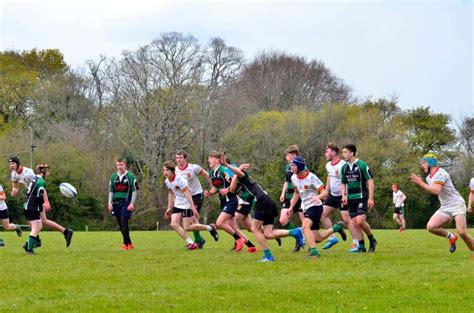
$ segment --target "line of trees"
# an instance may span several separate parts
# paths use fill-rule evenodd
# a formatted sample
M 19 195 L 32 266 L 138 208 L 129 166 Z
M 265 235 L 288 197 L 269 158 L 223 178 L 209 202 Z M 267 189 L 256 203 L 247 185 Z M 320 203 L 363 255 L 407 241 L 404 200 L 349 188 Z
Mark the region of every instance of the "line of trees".
M 282 183 L 283 149 L 292 143 L 298 144 L 313 171 L 325 179 L 323 152 L 328 141 L 342 145 L 351 142 L 358 146 L 360 157 L 369 163 L 376 175 L 376 210 L 370 217 L 372 224 L 378 227 L 394 227 L 390 220 L 392 207 L 390 185 L 397 182 L 408 197 L 407 226 L 423 227 L 428 217 L 438 206 L 436 198 L 426 194 L 409 183 L 408 172 L 419 172 L 419 157 L 429 150 L 439 154 L 450 169 L 453 179 L 462 193 L 467 196 L 467 182 L 473 174 L 474 117 L 465 117 L 456 122 L 456 129 L 450 126 L 452 121 L 448 115 L 432 112 L 427 106 L 404 111 L 398 107 L 396 98 L 356 100 L 351 88 L 319 60 L 311 60 L 282 52 L 262 52 L 251 60 L 246 60 L 242 51 L 236 47 L 228 46 L 222 38 L 212 38 L 204 45 L 191 35 L 172 32 L 162 34 L 150 43 L 132 51 L 124 51 L 119 58 L 100 57 L 96 60 L 89 60 L 81 69 L 73 70 L 65 63 L 62 53 L 56 49 L 0 52 L 0 154 L 4 156 L 5 166 L 0 167 L 4 187 L 9 194 L 9 176 L 6 160 L 9 154 L 18 153 L 23 161 L 27 161 L 30 142 L 29 125 L 34 130 L 35 160 L 50 163 L 52 171 L 50 186 L 54 219 L 80 229 L 86 224 L 91 229 L 107 229 L 114 227 L 106 212 L 108 178 L 114 170 L 115 158 L 124 156 L 139 179 L 141 188 L 133 226 L 138 229 L 151 229 L 162 223 L 167 200 L 160 169 L 164 161 L 173 158 L 176 149 L 186 149 L 193 163 L 206 165 L 209 150 L 224 150 L 234 162 L 252 162 L 254 177 L 277 199 Z M 77 200 L 69 200 L 58 194 L 57 185 L 63 181 L 71 182 L 80 191 Z M 22 221 L 21 199 L 8 197 L 7 201 L 15 221 Z M 215 216 L 217 205 L 211 201 L 207 205 L 209 220 Z

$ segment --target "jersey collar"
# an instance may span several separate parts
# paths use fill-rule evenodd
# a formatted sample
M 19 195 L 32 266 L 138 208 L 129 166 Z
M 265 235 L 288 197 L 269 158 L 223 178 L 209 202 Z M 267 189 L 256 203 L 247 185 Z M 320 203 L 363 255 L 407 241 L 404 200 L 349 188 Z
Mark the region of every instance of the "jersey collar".
M 187 164 L 183 167 L 178 166 L 179 171 L 180 170 L 184 170 L 188 168 L 189 164 L 190 163 L 185 163 Z
M 24 168 L 25 167 L 21 166 L 15 171 L 19 174 L 23 174 L 22 173 L 24 169 Z
M 297 173 L 297 178 L 301 180 L 306 178 L 307 177 L 308 177 L 310 172 L 307 170 L 306 169 L 304 176 L 302 176 L 300 177 Z
M 440 166 L 437 166 L 434 172 L 429 174 L 429 178 L 432 178 L 440 168 Z
M 339 158 L 338 157 L 337 161 L 329 163 L 332 165 L 330 166 L 334 166 L 338 164 L 339 162 L 340 164 L 341 159 Z

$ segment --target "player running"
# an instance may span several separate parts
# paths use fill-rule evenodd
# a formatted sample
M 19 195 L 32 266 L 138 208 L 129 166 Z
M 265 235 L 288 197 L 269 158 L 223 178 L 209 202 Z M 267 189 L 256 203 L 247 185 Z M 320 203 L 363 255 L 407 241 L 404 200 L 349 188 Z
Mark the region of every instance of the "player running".
M 224 156 L 221 161 L 225 166 L 234 172 L 239 177 L 232 181 L 231 189 L 238 184 L 237 191 L 242 198 L 247 201 L 253 201 L 250 199 L 255 199 L 255 211 L 252 223 L 252 231 L 255 235 L 258 242 L 263 250 L 264 256 L 258 262 L 274 262 L 274 258 L 267 244 L 266 240 L 281 238 L 291 236 L 297 240 L 300 247 L 304 247 L 305 242 L 301 228 L 296 228 L 288 230 L 280 229 L 273 230 L 274 221 L 278 214 L 277 206 L 273 200 L 268 195 L 259 184 L 258 184 L 250 177 L 246 171 L 251 166 L 248 164 L 243 164 L 238 168 L 226 163 Z
M 186 179 L 188 184 L 188 189 L 191 194 L 194 206 L 198 213 L 201 213 L 202 202 L 203 194 L 203 190 L 200 182 L 198 177 L 201 176 L 205 179 L 207 184 L 210 185 L 211 181 L 208 173 L 200 166 L 196 164 L 188 163 L 186 151 L 182 150 L 177 150 L 175 157 L 177 165 L 175 169 L 176 174 Z M 193 233 L 194 237 L 194 241 L 198 246 L 198 248 L 202 249 L 205 243 L 205 239 L 201 236 L 198 230 L 194 230 Z M 196 216 L 198 215 L 193 215 L 194 223 L 200 223 Z
M 442 227 L 454 219 L 456 225 L 456 229 L 470 251 L 474 253 L 474 240 L 467 231 L 466 214 L 466 208 L 464 199 L 455 188 L 447 171 L 440 167 L 436 155 L 429 153 L 424 155 L 421 161 L 421 165 L 425 174 L 429 174 L 426 178 L 426 184 L 419 175 L 413 173 L 410 175 L 411 181 L 430 193 L 438 196 L 441 206 L 432 216 L 428 222 L 427 227 L 428 231 L 435 235 L 448 238 L 451 253 L 455 252 L 456 246 L 457 236 Z
M 284 169 L 284 174 L 285 178 L 280 197 L 280 201 L 283 205 L 281 210 L 279 222 L 283 228 L 289 230 L 297 227 L 291 222 L 292 213 L 297 212 L 301 222 L 303 224 L 304 216 L 303 212 L 301 208 L 301 199 L 295 205 L 293 210 L 290 215 L 289 212 L 290 202 L 293 197 L 294 191 L 294 187 L 291 180 L 292 174 L 290 164 L 293 159 L 299 156 L 299 149 L 297 145 L 290 145 L 285 151 L 285 158 L 288 163 Z M 298 243 L 296 240 L 293 252 L 298 252 L 302 247 Z
M 20 164 L 20 159 L 16 156 L 11 156 L 8 161 L 11 172 L 12 189 L 11 193 L 12 197 L 17 195 L 21 184 L 27 188 L 31 182 L 36 177 L 35 173 L 32 169 L 25 167 Z M 47 218 L 46 213 L 47 210 L 41 210 L 40 214 L 42 225 L 46 227 L 57 231 L 63 234 L 66 242 L 66 246 L 69 247 L 72 239 L 73 234 L 73 230 L 70 228 L 65 228 L 57 223 Z
M 9 216 L 9 211 L 7 206 L 5 202 L 6 196 L 2 185 L 0 185 L 0 219 L 2 222 L 3 227 L 5 230 L 16 231 L 16 233 L 20 238 L 22 235 L 22 231 L 19 225 L 17 224 L 10 223 Z M 6 246 L 2 238 L 0 238 L 0 247 Z
M 347 163 L 342 168 L 341 190 L 342 194 L 342 203 L 346 206 L 349 211 L 350 216 L 354 225 L 354 239 L 359 239 L 359 247 L 349 250 L 350 253 L 355 253 L 366 252 L 365 243 L 363 233 L 367 235 L 370 243 L 369 252 L 375 252 L 377 242 L 372 233 L 370 226 L 366 220 L 368 209 L 374 208 L 374 191 L 375 187 L 372 173 L 368 165 L 363 161 L 356 158 L 356 154 L 357 150 L 355 145 L 348 144 L 343 147 L 343 157 Z
M 320 221 L 323 211 L 323 205 L 322 200 L 326 199 L 328 194 L 322 182 L 317 176 L 306 169 L 306 163 L 304 159 L 300 157 L 296 157 L 291 162 L 291 170 L 293 174 L 291 178 L 295 191 L 288 210 L 290 215 L 295 204 L 301 198 L 301 204 L 304 214 L 303 228 L 304 234 L 308 242 L 310 248 L 309 253 L 309 258 L 319 258 L 320 256 L 315 244 L 323 241 L 323 240 L 337 232 L 341 235 L 341 238 L 345 241 L 347 237 L 344 231 L 344 222 L 339 222 L 329 227 L 324 232 L 319 232 L 320 226 Z
M 189 190 L 187 180 L 183 177 L 176 174 L 176 168 L 172 161 L 168 161 L 164 164 L 163 173 L 165 177 L 165 183 L 169 191 L 168 194 L 168 206 L 164 217 L 167 219 L 171 218 L 170 226 L 175 230 L 178 235 L 186 241 L 188 251 L 198 249 L 198 245 L 187 235 L 186 231 L 195 231 L 206 230 L 210 232 L 216 242 L 219 239 L 218 234 L 214 225 L 205 225 L 197 223 L 199 219 L 199 213 L 196 208 Z M 182 219 L 184 228 L 180 225 Z

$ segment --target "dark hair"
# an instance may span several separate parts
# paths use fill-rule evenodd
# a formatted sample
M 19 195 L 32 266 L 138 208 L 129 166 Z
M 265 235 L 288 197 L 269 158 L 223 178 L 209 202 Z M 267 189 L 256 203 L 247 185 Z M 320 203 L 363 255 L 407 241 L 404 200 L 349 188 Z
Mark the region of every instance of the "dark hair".
M 355 145 L 353 144 L 346 144 L 343 148 L 348 150 L 352 152 L 353 152 L 354 156 L 356 155 L 357 149 Z
M 338 148 L 337 144 L 332 143 L 328 143 L 327 148 L 327 149 L 331 149 L 333 151 L 337 153 L 335 154 L 339 154 L 339 146 Z
M 171 170 L 174 174 L 175 172 L 175 166 L 173 162 L 174 161 L 168 160 L 170 161 L 166 161 L 164 164 L 164 167 L 168 169 L 169 170 Z
M 186 160 L 187 158 L 187 154 L 185 150 L 177 150 L 176 152 L 176 156 L 177 155 L 183 156 Z
M 295 144 L 293 145 L 291 145 L 285 149 L 285 154 L 294 154 L 299 155 L 299 149 L 297 145 Z

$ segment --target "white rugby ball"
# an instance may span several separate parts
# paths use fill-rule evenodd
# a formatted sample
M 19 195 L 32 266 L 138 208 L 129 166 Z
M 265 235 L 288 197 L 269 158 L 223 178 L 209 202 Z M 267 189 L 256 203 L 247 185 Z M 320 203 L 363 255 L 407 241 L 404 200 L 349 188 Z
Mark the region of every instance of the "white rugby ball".
M 77 191 L 75 187 L 68 183 L 61 183 L 59 186 L 60 191 L 65 197 L 70 198 L 75 198 L 77 195 Z

